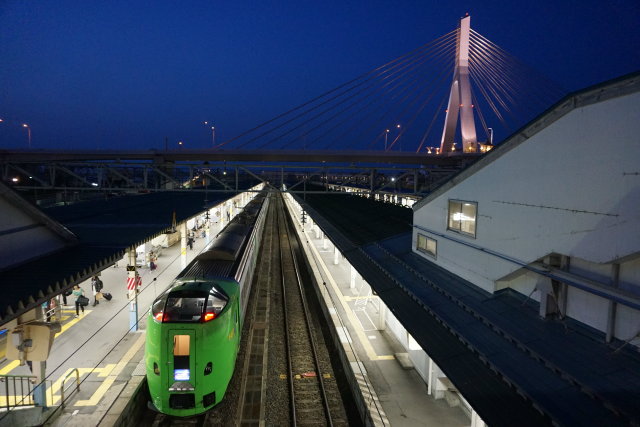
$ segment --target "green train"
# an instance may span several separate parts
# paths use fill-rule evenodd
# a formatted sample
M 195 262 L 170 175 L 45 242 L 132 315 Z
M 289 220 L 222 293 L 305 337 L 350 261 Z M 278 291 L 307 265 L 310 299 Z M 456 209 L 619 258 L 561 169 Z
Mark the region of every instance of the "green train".
M 240 342 L 240 337 L 262 234 L 269 199 L 264 191 L 257 194 L 244 208 L 221 232 L 178 276 L 163 294 L 154 301 L 148 318 L 145 348 L 146 375 L 150 394 L 150 406 L 157 411 L 174 416 L 193 416 L 209 410 L 223 399 L 233 373 Z

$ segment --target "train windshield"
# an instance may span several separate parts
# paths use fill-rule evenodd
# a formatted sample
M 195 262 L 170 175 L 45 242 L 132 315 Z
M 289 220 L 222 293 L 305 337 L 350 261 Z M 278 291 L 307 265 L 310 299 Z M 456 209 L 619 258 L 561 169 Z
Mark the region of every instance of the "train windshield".
M 226 305 L 228 299 L 225 295 L 212 289 L 210 292 L 195 290 L 181 290 L 172 292 L 160 298 L 153 304 L 152 311 L 154 318 L 160 322 L 207 322 L 216 318 Z

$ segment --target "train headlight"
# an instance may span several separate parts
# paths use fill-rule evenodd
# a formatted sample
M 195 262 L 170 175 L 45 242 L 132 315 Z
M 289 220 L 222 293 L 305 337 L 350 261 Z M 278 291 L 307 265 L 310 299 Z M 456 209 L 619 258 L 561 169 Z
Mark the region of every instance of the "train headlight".
M 153 370 L 156 375 L 160 375 L 159 367 L 158 367 L 157 363 L 154 362 L 153 365 Z
M 204 370 L 204 374 L 205 376 L 211 374 L 212 370 L 212 362 L 208 362 Z

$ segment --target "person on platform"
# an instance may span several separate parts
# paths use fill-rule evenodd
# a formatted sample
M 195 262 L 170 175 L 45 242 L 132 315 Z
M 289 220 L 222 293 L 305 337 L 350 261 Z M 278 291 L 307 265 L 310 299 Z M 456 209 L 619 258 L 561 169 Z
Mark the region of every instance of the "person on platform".
M 80 309 L 82 310 L 82 313 L 84 313 L 84 306 L 80 304 L 79 298 L 84 295 L 84 290 L 77 284 L 73 286 L 72 294 L 75 298 L 76 318 L 79 317 Z
M 152 250 L 149 257 L 150 259 L 149 264 L 151 272 L 152 271 L 153 271 L 157 268 L 156 261 L 157 261 L 157 257 L 155 253 Z
M 99 302 L 97 295 L 101 290 L 103 286 L 102 287 L 102 282 L 98 276 L 93 276 L 91 280 L 92 292 L 92 293 L 94 297 L 94 301 L 93 306 L 95 307 Z
M 193 248 L 194 239 L 192 235 L 190 234 L 189 234 L 187 242 L 187 246 L 188 245 L 190 250 L 194 249 Z

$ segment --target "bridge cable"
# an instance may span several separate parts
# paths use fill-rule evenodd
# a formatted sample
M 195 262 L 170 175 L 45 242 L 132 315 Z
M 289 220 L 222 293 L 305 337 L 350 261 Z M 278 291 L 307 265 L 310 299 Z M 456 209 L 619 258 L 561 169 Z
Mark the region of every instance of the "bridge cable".
M 452 33 L 450 32 L 441 36 L 433 41 L 428 43 L 413 50 L 374 69 L 362 74 L 351 80 L 328 91 L 308 101 L 285 112 L 250 129 L 236 136 L 217 145 L 213 148 L 219 148 L 253 132 L 271 123 L 313 103 L 364 78 L 377 72 L 382 69 L 412 56 L 419 52 L 427 46 L 441 39 L 448 37 Z

